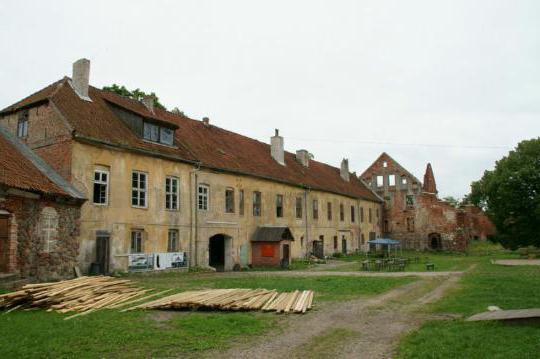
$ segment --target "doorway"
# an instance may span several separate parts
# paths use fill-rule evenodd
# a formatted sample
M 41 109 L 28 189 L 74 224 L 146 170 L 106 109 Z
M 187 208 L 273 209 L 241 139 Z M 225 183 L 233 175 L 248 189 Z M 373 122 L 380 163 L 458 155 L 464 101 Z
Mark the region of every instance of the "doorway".
M 109 274 L 110 252 L 110 236 L 109 232 L 103 231 L 97 231 L 96 236 L 96 262 L 99 267 L 99 274 Z
M 435 250 L 440 250 L 442 249 L 441 236 L 439 233 L 431 233 L 428 237 L 428 244 L 430 249 Z
M 209 240 L 209 266 L 213 267 L 219 272 L 223 272 L 225 269 L 225 236 L 221 234 L 213 235 Z
M 8 243 L 9 235 L 9 216 L 5 215 L 0 215 L 0 272 L 8 272 L 9 262 L 8 264 L 9 258 L 9 247 Z
M 345 236 L 342 236 L 341 244 L 342 244 L 341 248 L 342 250 L 342 254 L 347 254 L 347 241 Z
M 288 244 L 283 244 L 283 248 L 281 264 L 282 267 L 285 268 L 289 267 L 290 261 L 290 245 Z
M 324 244 L 323 240 L 318 240 L 313 241 L 313 255 L 316 257 L 321 259 L 324 258 Z

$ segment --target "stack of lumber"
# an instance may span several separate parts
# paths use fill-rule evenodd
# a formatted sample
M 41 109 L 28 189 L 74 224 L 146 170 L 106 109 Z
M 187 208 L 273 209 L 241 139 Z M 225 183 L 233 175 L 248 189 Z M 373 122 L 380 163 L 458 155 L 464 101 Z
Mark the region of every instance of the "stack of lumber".
M 114 308 L 132 301 L 136 298 L 149 291 L 135 287 L 129 280 L 123 280 L 105 276 L 83 277 L 70 280 L 48 283 L 28 284 L 15 292 L 0 295 L 0 308 L 9 311 L 20 309 L 30 310 L 36 308 L 41 308 L 61 313 L 74 312 L 79 313 L 68 318 L 87 314 L 102 308 Z
M 206 309 L 229 310 L 250 310 L 273 311 L 280 313 L 303 313 L 312 308 L 314 292 L 309 290 L 279 293 L 275 290 L 257 289 L 215 289 L 211 290 L 189 291 L 167 296 L 156 300 L 131 307 L 123 310 L 126 311 L 137 309 Z

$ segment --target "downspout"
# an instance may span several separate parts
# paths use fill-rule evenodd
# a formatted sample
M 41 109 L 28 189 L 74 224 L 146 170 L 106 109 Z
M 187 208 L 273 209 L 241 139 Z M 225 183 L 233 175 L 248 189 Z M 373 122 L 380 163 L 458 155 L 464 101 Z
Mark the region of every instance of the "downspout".
M 304 205 L 305 211 L 304 209 L 305 217 L 305 255 L 307 259 L 308 257 L 308 250 L 309 236 L 308 215 L 308 192 L 310 191 L 309 187 L 304 187 Z
M 192 218 L 191 225 L 190 248 L 192 254 L 191 262 L 193 266 L 198 266 L 198 250 L 197 246 L 198 238 L 198 218 L 197 195 L 198 177 L 198 173 L 200 170 L 200 162 L 197 162 L 195 170 L 190 171 L 190 176 L 191 184 L 190 188 L 192 192 L 190 197 L 190 201 L 191 217 Z

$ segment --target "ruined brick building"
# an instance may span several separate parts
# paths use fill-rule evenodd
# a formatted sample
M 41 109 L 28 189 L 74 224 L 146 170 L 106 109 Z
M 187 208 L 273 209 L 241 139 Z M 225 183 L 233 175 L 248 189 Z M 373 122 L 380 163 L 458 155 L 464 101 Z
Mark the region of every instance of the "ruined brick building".
M 471 239 L 484 239 L 494 233 L 494 227 L 488 218 L 479 208 L 469 205 L 457 208 L 445 201 L 439 199 L 435 178 L 431 164 L 428 163 L 424 176 L 423 183 L 386 153 L 382 153 L 377 159 L 360 177 L 385 200 L 382 228 L 383 236 L 402 241 L 404 248 L 422 250 L 426 249 L 463 251 Z
M 71 276 L 79 254 L 79 243 L 77 238 L 79 230 L 80 207 L 84 200 L 84 196 L 59 175 L 38 156 L 14 136 L 0 126 L 0 276 L 11 277 L 32 277 L 40 279 L 62 278 Z M 22 134 L 26 134 L 25 129 L 21 128 Z

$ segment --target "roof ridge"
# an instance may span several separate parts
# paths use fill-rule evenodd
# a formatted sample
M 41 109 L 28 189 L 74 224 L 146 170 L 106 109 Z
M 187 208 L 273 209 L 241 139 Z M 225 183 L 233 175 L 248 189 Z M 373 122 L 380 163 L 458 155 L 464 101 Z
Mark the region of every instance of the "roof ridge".
M 41 99 L 37 99 L 23 106 L 18 105 L 22 103 L 33 96 L 38 95 L 39 93 L 51 88 L 66 79 L 66 77 L 63 77 L 63 78 L 53 82 L 38 90 L 18 101 L 0 110 L 0 113 L 9 112 L 10 112 L 19 108 L 29 106 L 37 102 Z M 51 95 L 51 94 L 48 95 L 44 97 L 48 99 Z

